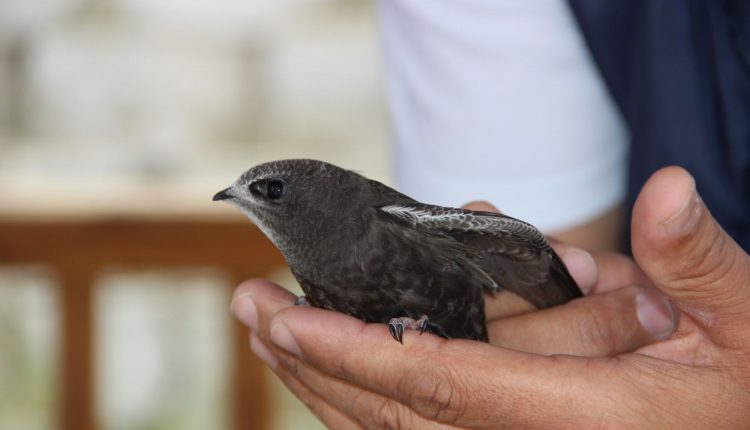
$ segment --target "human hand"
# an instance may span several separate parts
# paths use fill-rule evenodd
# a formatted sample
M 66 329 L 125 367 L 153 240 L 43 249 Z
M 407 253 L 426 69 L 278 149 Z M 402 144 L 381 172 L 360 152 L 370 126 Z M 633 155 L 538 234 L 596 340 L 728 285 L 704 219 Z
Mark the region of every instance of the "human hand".
M 567 352 L 588 355 L 608 355 L 637 347 L 669 334 L 674 327 L 674 320 L 660 317 L 666 309 L 659 294 L 636 287 L 615 291 L 619 287 L 637 283 L 644 285 L 648 283 L 645 277 L 630 259 L 614 254 L 597 254 L 593 257 L 584 251 L 552 241 L 554 247 L 566 263 L 575 279 L 585 292 L 596 295 L 562 306 L 537 312 L 530 312 L 534 308 L 522 299 L 507 292 L 487 296 L 486 307 L 491 342 L 502 346 L 547 354 Z M 369 427 L 380 427 L 376 420 L 387 417 L 353 416 L 355 410 L 349 402 L 342 413 L 341 405 L 332 404 L 336 398 L 349 393 L 336 378 L 317 378 L 312 389 L 287 369 L 278 365 L 278 358 L 262 342 L 268 342 L 268 329 L 263 329 L 265 341 L 257 336 L 259 325 L 268 327 L 268 320 L 278 311 L 292 306 L 295 297 L 282 288 L 265 281 L 256 280 L 247 282 L 238 288 L 233 303 L 233 311 L 254 330 L 251 339 L 252 349 L 272 367 L 288 387 L 301 399 L 331 428 L 356 428 L 366 421 Z M 475 202 L 465 206 L 472 210 L 498 211 L 486 202 Z M 308 375 L 315 372 L 306 366 L 302 371 Z M 365 394 L 363 401 L 372 397 Z M 640 322 L 645 318 L 645 328 Z
M 564 354 L 602 356 L 630 351 L 670 335 L 675 327 L 673 313 L 665 299 L 651 285 L 648 279 L 631 259 L 616 253 L 589 253 L 550 238 L 551 243 L 587 297 L 564 305 L 538 311 L 528 302 L 506 290 L 485 296 L 486 314 L 490 343 L 512 349 L 545 354 Z M 476 201 L 463 206 L 468 209 L 480 211 L 499 212 L 493 205 L 483 201 Z
M 748 403 L 748 351 L 750 344 L 746 328 L 750 298 L 745 284 L 750 276 L 750 259 L 720 229 L 699 201 L 685 210 L 685 202 L 696 201 L 692 180 L 683 170 L 671 168 L 659 172 L 648 182 L 634 210 L 633 247 L 637 261 L 656 287 L 672 298 L 682 312 L 677 333 L 671 338 L 613 358 L 548 357 L 465 340 L 443 340 L 427 335 L 406 337 L 404 346 L 387 342 L 387 331 L 383 325 L 362 323 L 347 316 L 312 308 L 289 308 L 289 295 L 271 284 L 255 282 L 240 286 L 234 301 L 234 312 L 253 329 L 252 346 L 275 370 L 282 380 L 332 428 L 419 428 L 573 427 L 613 426 L 656 427 L 741 426 Z M 672 214 L 694 214 L 684 219 Z

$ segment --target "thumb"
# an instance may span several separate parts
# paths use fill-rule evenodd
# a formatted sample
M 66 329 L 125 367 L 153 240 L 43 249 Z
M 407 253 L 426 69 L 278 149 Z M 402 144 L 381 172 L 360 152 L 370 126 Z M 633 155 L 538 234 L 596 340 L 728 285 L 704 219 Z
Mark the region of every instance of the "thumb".
M 746 328 L 750 320 L 750 257 L 728 236 L 711 215 L 696 191 L 694 178 L 686 171 L 678 167 L 667 167 L 656 172 L 645 184 L 634 206 L 631 237 L 634 256 L 638 264 L 655 285 L 684 313 L 694 318 L 716 342 L 727 346 L 750 345 L 750 335 Z

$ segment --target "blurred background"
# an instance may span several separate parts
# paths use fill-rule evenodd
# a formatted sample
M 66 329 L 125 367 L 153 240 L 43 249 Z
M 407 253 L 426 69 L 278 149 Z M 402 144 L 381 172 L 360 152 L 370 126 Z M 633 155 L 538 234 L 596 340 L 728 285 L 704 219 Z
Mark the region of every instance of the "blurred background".
M 138 429 L 321 428 L 305 409 L 282 388 L 247 351 L 247 334 L 231 318 L 228 309 L 232 287 L 245 276 L 269 276 L 290 287 L 293 283 L 275 253 L 241 216 L 227 206 L 211 203 L 211 196 L 252 165 L 277 158 L 306 157 L 325 159 L 389 183 L 388 153 L 372 2 L 359 0 L 278 0 L 265 2 L 232 0 L 0 0 L 0 429 Z

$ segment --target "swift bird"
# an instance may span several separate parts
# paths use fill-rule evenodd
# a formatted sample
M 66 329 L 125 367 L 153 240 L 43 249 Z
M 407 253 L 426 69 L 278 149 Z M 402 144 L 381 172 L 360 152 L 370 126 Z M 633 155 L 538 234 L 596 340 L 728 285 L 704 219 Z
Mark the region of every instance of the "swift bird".
M 497 292 L 504 288 L 522 297 L 538 308 L 554 306 L 581 296 L 581 291 L 544 236 L 530 224 L 502 214 L 423 204 L 382 184 L 331 164 L 314 160 L 297 159 L 268 162 L 249 169 L 231 186 L 217 193 L 212 200 L 225 200 L 241 209 L 263 232 L 283 254 L 305 294 L 298 302 L 345 313 L 369 322 L 387 323 L 392 336 L 401 343 L 405 327 L 446 337 L 488 341 L 484 309 L 484 291 Z

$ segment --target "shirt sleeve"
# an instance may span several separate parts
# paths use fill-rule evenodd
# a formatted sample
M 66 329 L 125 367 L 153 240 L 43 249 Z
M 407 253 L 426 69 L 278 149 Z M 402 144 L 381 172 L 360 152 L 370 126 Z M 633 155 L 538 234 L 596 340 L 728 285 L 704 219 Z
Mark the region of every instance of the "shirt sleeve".
M 475 199 L 487 199 L 509 215 L 529 221 L 545 231 L 564 229 L 586 222 L 618 204 L 625 198 L 627 135 L 623 121 L 593 63 L 565 0 L 453 0 L 435 1 L 413 0 L 379 0 L 379 18 L 386 85 L 393 137 L 393 156 L 397 189 L 421 201 L 453 207 Z

